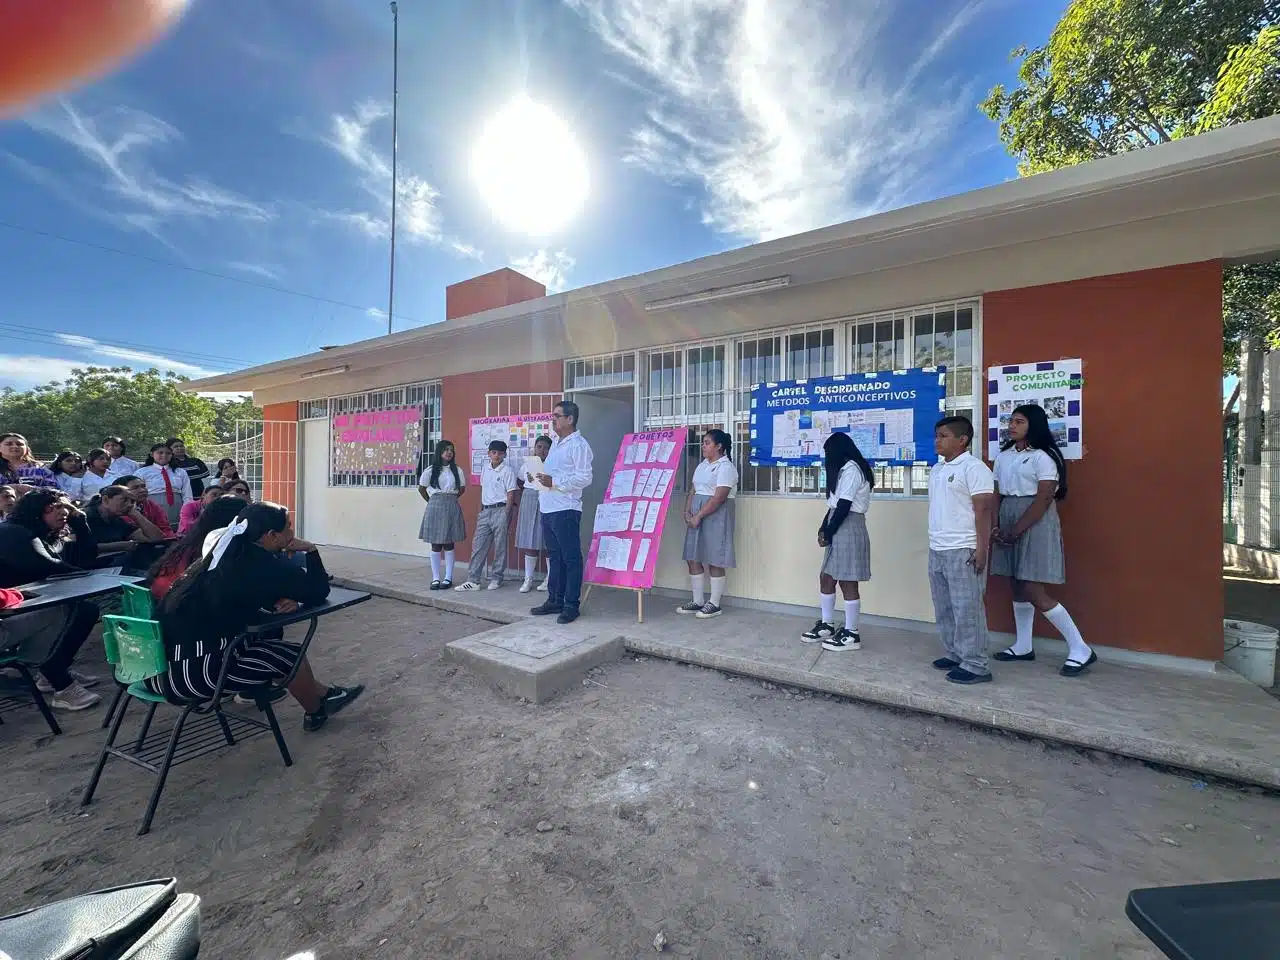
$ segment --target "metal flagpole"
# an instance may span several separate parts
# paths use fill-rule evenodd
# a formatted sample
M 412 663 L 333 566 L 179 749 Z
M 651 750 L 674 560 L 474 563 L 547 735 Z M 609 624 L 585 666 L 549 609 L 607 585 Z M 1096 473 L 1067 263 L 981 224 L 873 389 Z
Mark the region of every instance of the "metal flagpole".
M 393 0 L 390 4 L 393 21 L 393 89 L 392 112 L 392 139 L 390 235 L 388 307 L 387 314 L 388 334 L 392 334 L 394 310 L 396 221 L 396 216 L 398 185 L 397 172 L 398 137 L 398 12 L 397 3 Z

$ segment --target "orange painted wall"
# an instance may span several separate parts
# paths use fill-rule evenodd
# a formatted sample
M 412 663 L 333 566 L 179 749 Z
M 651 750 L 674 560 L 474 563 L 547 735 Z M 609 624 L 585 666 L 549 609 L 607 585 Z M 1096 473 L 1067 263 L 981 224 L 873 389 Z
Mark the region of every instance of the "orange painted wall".
M 262 499 L 284 505 L 291 511 L 296 510 L 297 444 L 298 403 L 294 401 L 263 406 L 264 421 L 263 444 L 263 480 Z
M 493 393 L 560 393 L 563 387 L 563 361 L 554 361 L 444 377 L 442 381 L 442 438 L 453 441 L 457 449 L 459 465 L 469 464 L 468 423 L 470 419 L 486 416 L 486 395 Z M 469 538 L 474 532 L 474 523 L 480 504 L 479 488 L 470 484 L 461 501 Z M 514 557 L 514 516 L 511 520 L 511 540 L 508 553 L 508 567 L 519 568 Z M 457 545 L 457 557 L 461 562 L 470 559 L 470 542 Z M 454 580 L 460 582 L 465 574 L 457 574 Z
M 1221 265 L 1212 262 L 987 294 L 983 301 L 983 362 L 987 367 L 1064 358 L 1083 359 L 1085 459 L 1069 463 L 1069 497 L 1061 506 L 1069 583 L 1053 592 L 1068 606 L 1087 640 L 1101 644 L 1213 660 L 1222 657 L 1223 587 L 1221 577 Z M 988 596 L 989 623 L 996 630 L 1013 631 L 1008 582 L 993 579 Z M 1056 637 L 1052 627 L 1040 619 L 1036 634 Z
M 446 320 L 471 315 L 499 307 L 545 297 L 546 289 L 544 285 L 509 268 L 502 268 L 487 274 L 451 285 L 446 288 Z

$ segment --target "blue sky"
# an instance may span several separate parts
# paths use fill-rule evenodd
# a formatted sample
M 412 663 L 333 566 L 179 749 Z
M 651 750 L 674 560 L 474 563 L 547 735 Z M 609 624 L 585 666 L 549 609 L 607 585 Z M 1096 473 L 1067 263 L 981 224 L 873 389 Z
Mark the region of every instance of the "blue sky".
M 977 104 L 992 84 L 1012 81 L 1011 48 L 1044 42 L 1065 3 L 980 0 L 400 0 L 400 123 L 396 330 L 443 320 L 445 285 L 509 265 L 563 290 L 1006 180 L 1016 171 Z M 197 0 L 174 34 L 114 76 L 0 124 L 0 384 L 26 388 L 88 363 L 162 367 L 198 377 L 385 333 L 390 139 L 391 15 L 380 0 Z M 531 236 L 506 227 L 472 177 L 472 149 L 485 122 L 522 93 L 561 116 L 586 156 L 590 187 L 579 215 L 548 234 Z

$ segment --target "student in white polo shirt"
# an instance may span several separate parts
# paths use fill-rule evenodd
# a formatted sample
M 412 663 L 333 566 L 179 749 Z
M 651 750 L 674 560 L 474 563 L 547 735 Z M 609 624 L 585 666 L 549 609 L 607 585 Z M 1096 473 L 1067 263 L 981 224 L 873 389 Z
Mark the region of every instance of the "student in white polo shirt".
M 1062 676 L 1077 677 L 1097 661 L 1097 655 L 1085 641 L 1067 609 L 1051 597 L 1046 586 L 1066 583 L 1065 563 L 1060 520 L 1057 505 L 1067 495 L 1067 469 L 1043 408 L 1033 403 L 1014 408 L 1009 423 L 1009 438 L 995 459 L 994 470 L 997 485 L 999 530 L 992 556 L 991 575 L 1011 578 L 1016 636 L 1015 644 L 993 655 L 1000 662 L 1034 662 L 1033 629 L 1037 609 L 1059 631 L 1068 644 L 1068 657 L 1060 672 Z
M 480 484 L 482 505 L 477 517 L 467 581 L 454 588 L 458 591 L 472 591 L 480 588 L 481 578 L 485 571 L 491 546 L 494 554 L 493 564 L 488 568 L 488 589 L 495 590 L 500 587 L 506 567 L 508 532 L 508 519 L 511 514 L 517 488 L 517 480 L 514 469 L 506 461 L 507 443 L 495 439 L 488 446 L 489 462 L 482 467 Z
M 948 416 L 939 421 L 935 428 L 935 449 L 941 459 L 931 470 L 929 485 L 929 547 L 928 574 L 935 615 L 945 655 L 932 663 L 935 668 L 947 671 L 946 680 L 962 685 L 991 681 L 987 655 L 988 636 L 985 606 L 985 583 L 994 519 L 995 501 L 993 472 L 969 451 L 975 435 L 971 421 L 961 416 Z

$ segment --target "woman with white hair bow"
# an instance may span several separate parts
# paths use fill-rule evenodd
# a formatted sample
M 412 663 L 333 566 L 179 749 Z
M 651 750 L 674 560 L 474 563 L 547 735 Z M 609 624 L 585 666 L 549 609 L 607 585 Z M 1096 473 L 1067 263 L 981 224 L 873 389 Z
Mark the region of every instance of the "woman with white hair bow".
M 223 689 L 229 693 L 249 693 L 287 677 L 299 660 L 300 646 L 283 640 L 254 636 L 228 652 L 228 647 L 263 610 L 290 613 L 302 605 L 322 603 L 329 593 L 329 578 L 315 546 L 295 537 L 287 507 L 265 502 L 249 504 L 221 534 L 212 550 L 186 570 L 161 601 L 157 615 L 162 627 L 169 664 L 169 672 L 147 681 L 155 692 L 179 698 L 206 700 L 212 697 L 225 659 L 230 657 Z M 304 658 L 287 690 L 305 709 L 304 730 L 318 730 L 328 718 L 357 699 L 363 686 L 328 686 L 319 682 Z M 305 570 L 283 559 L 284 552 L 306 552 Z

